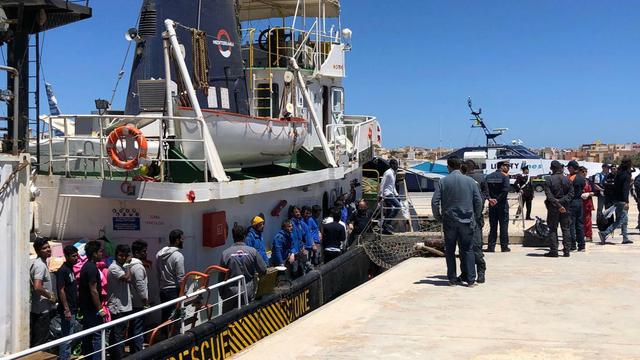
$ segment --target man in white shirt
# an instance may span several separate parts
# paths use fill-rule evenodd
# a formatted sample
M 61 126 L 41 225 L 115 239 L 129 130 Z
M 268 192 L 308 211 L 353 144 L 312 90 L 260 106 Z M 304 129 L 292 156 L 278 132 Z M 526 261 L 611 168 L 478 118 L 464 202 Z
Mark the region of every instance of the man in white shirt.
M 383 175 L 381 184 L 379 197 L 384 201 L 384 217 L 385 219 L 381 225 L 383 234 L 392 234 L 393 228 L 392 224 L 401 208 L 401 205 L 398 198 L 398 193 L 396 189 L 396 174 L 398 167 L 398 161 L 392 158 L 389 162 L 390 167 Z

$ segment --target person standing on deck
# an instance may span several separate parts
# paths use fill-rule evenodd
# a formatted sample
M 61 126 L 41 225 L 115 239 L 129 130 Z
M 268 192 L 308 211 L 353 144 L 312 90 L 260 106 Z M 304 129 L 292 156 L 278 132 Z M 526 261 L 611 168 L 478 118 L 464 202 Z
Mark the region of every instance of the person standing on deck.
M 634 199 L 635 199 L 638 212 L 638 223 L 636 227 L 636 229 L 640 229 L 640 174 L 635 177 L 633 185 L 634 195 Z
M 156 261 L 160 291 L 160 299 L 163 303 L 177 298 L 179 293 L 180 284 L 185 274 L 184 263 L 184 257 L 180 250 L 183 248 L 184 240 L 184 235 L 182 230 L 177 229 L 170 232 L 169 237 L 169 245 L 159 250 L 156 256 Z M 162 322 L 168 320 L 174 308 L 170 306 L 162 309 Z
M 59 303 L 58 308 L 58 312 L 61 322 L 61 336 L 64 337 L 73 334 L 78 322 L 78 286 L 73 268 L 78 261 L 78 249 L 72 245 L 66 245 L 63 250 L 65 258 L 65 262 L 57 272 L 57 284 Z M 59 345 L 59 360 L 68 360 L 71 356 L 71 341 Z
M 255 274 L 264 275 L 267 270 L 267 266 L 263 259 L 254 248 L 245 244 L 246 232 L 245 228 L 240 225 L 234 225 L 232 232 L 234 244 L 223 251 L 219 265 L 229 269 L 229 273 L 225 275 L 230 279 L 242 274 L 245 279 L 247 298 L 251 302 L 254 298 L 257 285 L 255 278 Z M 232 283 L 221 288 L 221 296 L 223 299 L 223 312 L 225 313 L 231 310 L 238 307 L 238 300 L 237 296 L 240 296 L 240 303 L 245 305 L 244 296 L 239 288 L 237 283 Z
M 502 252 L 510 252 L 509 241 L 508 226 L 509 208 L 507 198 L 509 192 L 510 186 L 508 173 L 510 168 L 509 160 L 503 160 L 498 162 L 496 171 L 490 174 L 486 178 L 486 182 L 488 187 L 489 197 L 489 216 L 490 230 L 488 238 L 488 245 L 487 252 L 494 252 L 497 240 L 498 228 L 498 224 L 500 227 L 500 244 Z
M 331 215 L 335 221 L 324 224 L 322 229 L 323 243 L 323 254 L 324 262 L 327 263 L 336 258 L 342 253 L 341 246 L 346 236 L 345 227 L 340 223 L 341 211 L 340 207 L 337 206 L 331 209 Z
M 303 220 L 301 211 L 299 207 L 293 206 L 291 213 L 292 215 L 290 220 L 293 227 L 292 237 L 294 242 L 300 243 L 300 251 L 297 255 L 299 262 L 303 265 L 300 269 L 304 275 L 305 274 L 313 269 L 310 257 L 313 250 L 314 244 L 309 228 Z
M 87 261 L 82 267 L 80 271 L 79 282 L 79 311 L 82 316 L 81 324 L 84 330 L 103 324 L 107 315 L 106 311 L 102 306 L 102 301 L 101 297 L 102 289 L 101 277 L 96 263 L 102 259 L 103 253 L 100 242 L 94 240 L 86 243 L 84 247 Z M 100 330 L 84 337 L 82 341 L 82 354 L 87 356 L 91 353 L 90 359 L 98 360 L 102 358 L 100 353 L 102 340 Z
M 130 284 L 132 296 L 132 312 L 138 312 L 149 306 L 148 285 L 148 279 L 146 270 L 144 263 L 147 259 L 147 252 L 148 244 L 142 240 L 136 240 L 131 244 L 132 255 L 130 271 L 131 275 L 131 280 Z M 143 335 L 144 329 L 145 317 L 138 317 L 130 321 L 129 331 L 129 335 L 132 339 L 130 345 L 130 353 L 140 352 L 143 348 L 144 339 Z
M 30 346 L 32 347 L 46 343 L 49 339 L 49 331 L 51 316 L 51 311 L 56 301 L 56 296 L 53 290 L 51 275 L 47 263 L 47 259 L 51 257 L 51 248 L 48 242 L 48 238 L 38 237 L 33 241 L 33 247 L 37 256 L 30 268 L 31 292 L 30 327 Z
M 399 195 L 396 188 L 396 175 L 398 167 L 398 161 L 392 158 L 389 162 L 390 168 L 384 172 L 380 186 L 379 198 L 383 203 L 384 209 L 383 213 L 385 219 L 381 225 L 382 231 L 385 234 L 393 234 L 393 222 L 401 208 L 401 205 L 398 198 Z
M 108 268 L 107 297 L 108 308 L 110 312 L 112 321 L 122 318 L 130 314 L 132 310 L 132 296 L 130 286 L 131 275 L 130 271 L 131 251 L 130 246 L 125 244 L 119 244 L 116 248 L 116 255 L 115 259 Z M 111 329 L 109 339 L 110 346 L 109 353 L 110 359 L 118 360 L 124 357 L 124 342 L 128 323 L 124 322 L 114 326 Z
M 434 217 L 443 223 L 447 269 L 447 275 L 450 285 L 460 285 L 456 273 L 455 247 L 457 243 L 459 250 L 461 261 L 466 271 L 466 281 L 468 286 L 475 286 L 476 273 L 473 248 L 476 223 L 482 215 L 482 199 L 478 186 L 474 180 L 460 172 L 461 162 L 459 158 L 451 157 L 447 161 L 449 175 L 441 179 L 436 187 L 431 204 Z

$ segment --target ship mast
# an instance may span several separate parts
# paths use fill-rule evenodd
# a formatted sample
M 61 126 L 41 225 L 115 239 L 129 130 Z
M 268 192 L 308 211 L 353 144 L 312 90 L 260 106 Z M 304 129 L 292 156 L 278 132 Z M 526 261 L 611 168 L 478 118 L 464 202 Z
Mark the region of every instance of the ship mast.
M 471 97 L 468 97 L 468 101 L 467 101 L 469 109 L 471 110 L 471 114 L 475 117 L 469 120 L 474 121 L 471 127 L 474 128 L 478 128 L 478 127 L 482 128 L 485 134 L 486 140 L 486 145 L 488 148 L 491 142 L 494 145 L 498 145 L 495 139 L 499 136 L 502 135 L 503 131 L 491 131 L 486 125 L 484 121 L 480 115 L 482 111 L 481 108 L 478 108 L 478 111 L 474 111 L 472 107 L 472 102 Z

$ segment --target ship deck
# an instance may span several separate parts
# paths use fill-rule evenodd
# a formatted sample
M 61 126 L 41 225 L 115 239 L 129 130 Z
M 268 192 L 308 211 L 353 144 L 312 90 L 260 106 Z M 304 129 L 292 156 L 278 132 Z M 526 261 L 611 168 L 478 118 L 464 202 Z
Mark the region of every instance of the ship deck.
M 640 358 L 640 308 L 637 301 L 640 296 L 640 233 L 632 229 L 634 245 L 620 245 L 621 238 L 618 233 L 611 240 L 613 244 L 602 246 L 589 243 L 585 253 L 572 253 L 570 258 L 543 258 L 544 249 L 514 247 L 511 253 L 487 253 L 487 283 L 472 288 L 447 286 L 445 263 L 443 258 L 414 258 L 408 260 L 259 342 L 238 355 L 238 359 L 330 359 L 377 358 L 394 359 L 417 358 L 448 359 L 619 359 Z

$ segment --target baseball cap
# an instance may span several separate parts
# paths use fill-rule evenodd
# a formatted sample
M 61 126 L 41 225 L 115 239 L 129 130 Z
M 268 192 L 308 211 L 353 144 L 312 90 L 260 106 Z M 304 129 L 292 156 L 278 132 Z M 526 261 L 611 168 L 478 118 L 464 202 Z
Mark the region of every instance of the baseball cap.
M 571 160 L 567 165 L 569 167 L 573 167 L 571 168 L 578 169 L 580 167 L 579 163 L 575 160 Z

